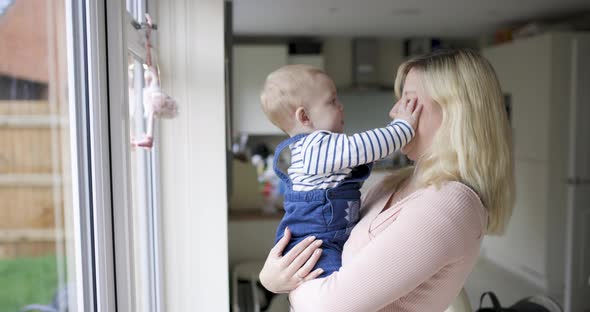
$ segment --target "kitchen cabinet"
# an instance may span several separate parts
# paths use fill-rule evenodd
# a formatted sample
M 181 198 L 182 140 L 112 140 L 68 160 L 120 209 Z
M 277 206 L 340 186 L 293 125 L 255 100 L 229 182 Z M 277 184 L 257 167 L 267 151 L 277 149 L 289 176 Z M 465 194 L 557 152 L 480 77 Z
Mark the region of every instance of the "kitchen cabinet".
M 343 37 L 333 37 L 324 39 L 322 51 L 324 58 L 325 71 L 333 80 L 337 88 L 349 88 L 352 84 L 352 39 Z
M 233 84 L 232 88 L 233 92 L 233 128 L 234 132 L 241 132 L 256 135 L 281 135 L 284 133 L 269 121 L 264 114 L 261 108 L 260 99 L 260 93 L 267 75 L 278 68 L 287 64 L 287 45 L 234 45 L 233 50 Z
M 492 261 L 530 281 L 559 300 L 564 297 L 565 271 L 566 221 L 568 205 L 567 185 L 570 145 L 570 125 L 573 118 L 571 112 L 574 100 L 572 94 L 573 87 L 581 83 L 573 77 L 573 42 L 582 36 L 572 33 L 551 33 L 519 40 L 509 43 L 484 49 L 483 54 L 491 63 L 496 72 L 506 99 L 510 106 L 514 153 L 516 192 L 516 201 L 513 214 L 505 237 L 488 237 L 484 243 L 483 254 Z
M 312 66 L 316 68 L 324 70 L 324 59 L 323 55 L 290 55 L 288 58 L 288 63 L 291 64 L 304 64 Z

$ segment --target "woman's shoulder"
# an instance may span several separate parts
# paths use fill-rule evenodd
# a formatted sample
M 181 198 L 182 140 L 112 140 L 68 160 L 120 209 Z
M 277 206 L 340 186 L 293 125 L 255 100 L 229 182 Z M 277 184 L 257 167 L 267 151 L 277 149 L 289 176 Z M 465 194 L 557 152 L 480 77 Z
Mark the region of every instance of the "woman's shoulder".
M 472 188 L 465 184 L 457 181 L 448 181 L 429 186 L 422 190 L 419 196 L 426 200 L 432 200 L 447 204 L 452 207 L 466 207 L 480 208 L 485 211 L 484 205 L 480 197 Z
M 470 226 L 478 232 L 485 231 L 488 216 L 487 210 L 479 196 L 472 188 L 465 184 L 457 181 L 448 181 L 437 185 L 432 185 L 424 189 L 416 197 L 415 207 L 428 207 L 429 213 L 461 225 Z
M 483 204 L 481 200 L 479 195 L 472 188 L 465 184 L 458 181 L 446 181 L 436 185 L 432 185 L 426 188 L 424 194 L 428 196 L 438 197 L 442 198 L 449 197 L 454 198 L 458 201 L 467 203 L 471 205 L 478 205 L 483 207 Z

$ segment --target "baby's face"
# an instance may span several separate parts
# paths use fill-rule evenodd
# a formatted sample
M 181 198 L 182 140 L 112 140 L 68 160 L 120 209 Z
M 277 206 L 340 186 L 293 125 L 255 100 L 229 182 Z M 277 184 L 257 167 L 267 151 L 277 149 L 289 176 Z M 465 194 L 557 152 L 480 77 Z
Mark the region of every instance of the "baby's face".
M 314 130 L 327 130 L 336 133 L 343 133 L 344 118 L 343 107 L 338 98 L 336 92 L 336 88 L 333 82 L 328 76 L 321 74 L 314 76 L 312 85 L 307 91 L 308 114 L 313 126 Z

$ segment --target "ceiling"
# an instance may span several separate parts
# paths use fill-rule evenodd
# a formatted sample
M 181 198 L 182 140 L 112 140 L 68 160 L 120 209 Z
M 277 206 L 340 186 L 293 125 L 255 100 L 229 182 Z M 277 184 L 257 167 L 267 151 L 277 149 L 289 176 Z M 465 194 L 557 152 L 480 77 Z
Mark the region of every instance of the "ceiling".
M 529 21 L 535 18 L 561 16 L 590 10 L 590 0 L 408 0 L 248 0 L 233 0 L 233 15 L 234 33 L 238 35 L 291 35 L 334 36 L 388 36 L 393 37 L 428 36 L 465 38 L 488 34 L 499 28 L 516 22 Z

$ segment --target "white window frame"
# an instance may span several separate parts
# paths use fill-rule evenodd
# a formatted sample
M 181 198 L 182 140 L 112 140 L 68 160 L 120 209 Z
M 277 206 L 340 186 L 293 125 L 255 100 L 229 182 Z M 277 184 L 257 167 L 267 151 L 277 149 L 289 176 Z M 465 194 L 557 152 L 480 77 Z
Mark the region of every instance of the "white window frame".
M 73 235 L 73 251 L 69 253 L 75 261 L 74 282 L 69 285 L 69 300 L 71 310 L 94 312 L 103 311 L 116 311 L 115 292 L 114 256 L 113 251 L 110 161 L 108 127 L 108 88 L 105 65 L 106 57 L 104 25 L 105 17 L 104 7 L 93 1 L 66 1 L 68 57 L 68 88 L 69 92 L 72 182 L 74 228 Z
M 146 126 L 140 97 L 137 98 L 134 120 L 130 120 L 128 105 L 127 72 L 128 53 L 132 53 L 139 61 L 136 65 L 145 63 L 146 51 L 145 46 L 144 31 L 133 27 L 145 21 L 144 13 L 148 7 L 151 17 L 156 18 L 155 5 L 154 1 L 140 0 L 127 0 L 132 4 L 133 16 L 127 12 L 126 5 L 119 3 L 107 3 L 108 14 L 107 35 L 109 39 L 109 80 L 113 82 L 109 88 L 113 102 L 111 106 L 111 118 L 112 158 L 114 220 L 115 245 L 117 280 L 117 300 L 120 311 L 137 311 L 136 298 L 140 298 L 142 311 L 164 311 L 163 304 L 161 246 L 158 155 L 159 151 L 157 128 L 154 129 L 154 147 L 149 151 L 137 150 L 136 167 L 136 194 L 132 194 L 130 170 L 130 124 L 134 125 L 136 133 L 145 132 Z M 143 66 L 136 66 L 135 76 L 142 78 L 136 79 L 135 90 L 142 90 Z M 148 208 L 144 215 L 134 215 L 132 209 L 133 199 L 139 199 L 137 205 Z M 147 279 L 147 285 L 137 285 L 135 273 L 144 275 Z M 138 227 L 142 234 L 138 237 L 134 235 L 133 227 Z M 138 245 L 143 253 L 134 257 L 133 252 L 138 250 Z
M 74 282 L 69 284 L 69 294 L 70 308 L 74 311 L 96 312 L 109 311 L 136 311 L 135 298 L 139 295 L 148 300 L 147 311 L 163 311 L 160 281 L 160 239 L 152 239 L 154 245 L 145 256 L 150 266 L 146 271 L 150 276 L 149 294 L 142 293 L 137 289 L 134 274 L 137 264 L 133 259 L 133 236 L 134 217 L 131 211 L 130 147 L 127 78 L 127 60 L 128 46 L 135 50 L 135 54 L 141 53 L 141 46 L 128 44 L 128 39 L 139 40 L 127 31 L 131 25 L 128 21 L 125 4 L 118 1 L 86 1 L 68 0 L 66 4 L 68 55 L 68 74 L 72 168 L 72 194 L 74 198 L 74 212 L 73 248 L 68 253 L 75 260 Z M 159 238 L 158 205 L 150 205 L 146 227 L 152 231 L 149 236 L 153 238 Z M 146 168 L 151 168 L 151 177 L 157 177 L 157 157 L 151 157 L 150 162 L 141 164 Z M 155 191 L 159 189 L 156 178 L 145 182 L 145 187 Z M 145 202 L 157 204 L 160 200 L 156 191 Z M 157 143 L 151 155 L 157 155 Z M 152 2 L 150 7 L 155 8 Z
M 126 6 L 120 1 L 87 1 L 68 0 L 68 61 L 73 66 L 69 72 L 68 85 L 70 93 L 72 144 L 73 193 L 80 207 L 75 207 L 76 227 L 74 231 L 76 270 L 70 298 L 72 310 L 89 312 L 118 311 L 164 311 L 163 286 L 166 290 L 168 310 L 229 311 L 229 279 L 227 269 L 227 220 L 225 132 L 223 57 L 223 3 L 216 0 L 177 2 L 160 1 L 158 8 L 165 14 L 159 19 L 157 14 L 151 15 L 164 26 L 159 31 L 169 47 L 172 42 L 180 42 L 182 48 L 164 51 L 161 60 L 167 70 L 163 74 L 166 88 L 182 103 L 199 103 L 198 107 L 186 104 L 178 118 L 162 126 L 164 138 L 161 143 L 156 128 L 155 149 L 162 144 L 163 188 L 163 202 L 174 209 L 166 209 L 166 254 L 160 252 L 159 226 L 154 228 L 153 270 L 156 299 L 150 308 L 137 307 L 135 297 L 143 295 L 136 285 L 133 240 L 134 217 L 131 208 L 129 115 L 127 81 L 127 63 L 128 43 L 132 36 L 127 34 Z M 161 278 L 162 256 L 166 257 L 166 279 Z M 212 70 L 188 73 L 188 68 L 208 67 Z M 207 183 L 193 179 L 204 174 L 209 176 Z M 159 206 L 160 196 L 154 192 L 151 201 Z M 209 153 L 201 153 L 203 144 L 212 147 Z M 201 197 L 197 203 L 192 196 L 196 189 Z M 155 223 L 160 212 L 153 209 Z M 151 161 L 152 169 L 158 161 L 154 156 Z M 148 186 L 159 189 L 152 181 Z M 199 48 L 206 43 L 209 49 Z M 148 8 L 156 8 L 150 1 Z
M 130 159 L 129 150 L 129 129 L 128 125 L 129 111 L 127 107 L 128 95 L 126 88 L 121 87 L 127 85 L 127 68 L 126 33 L 120 30 L 125 29 L 126 13 L 125 5 L 119 1 L 107 1 L 107 18 L 108 22 L 106 26 L 108 37 L 108 61 L 109 83 L 109 103 L 111 161 L 113 216 L 113 230 L 115 234 L 114 245 L 114 258 L 113 269 L 116 273 L 116 279 L 117 311 L 136 311 L 134 301 L 136 294 L 134 274 L 133 251 L 133 216 L 130 211 L 132 204 L 131 198 L 132 194 L 131 187 L 129 183 Z M 112 106 L 111 103 L 119 103 Z

